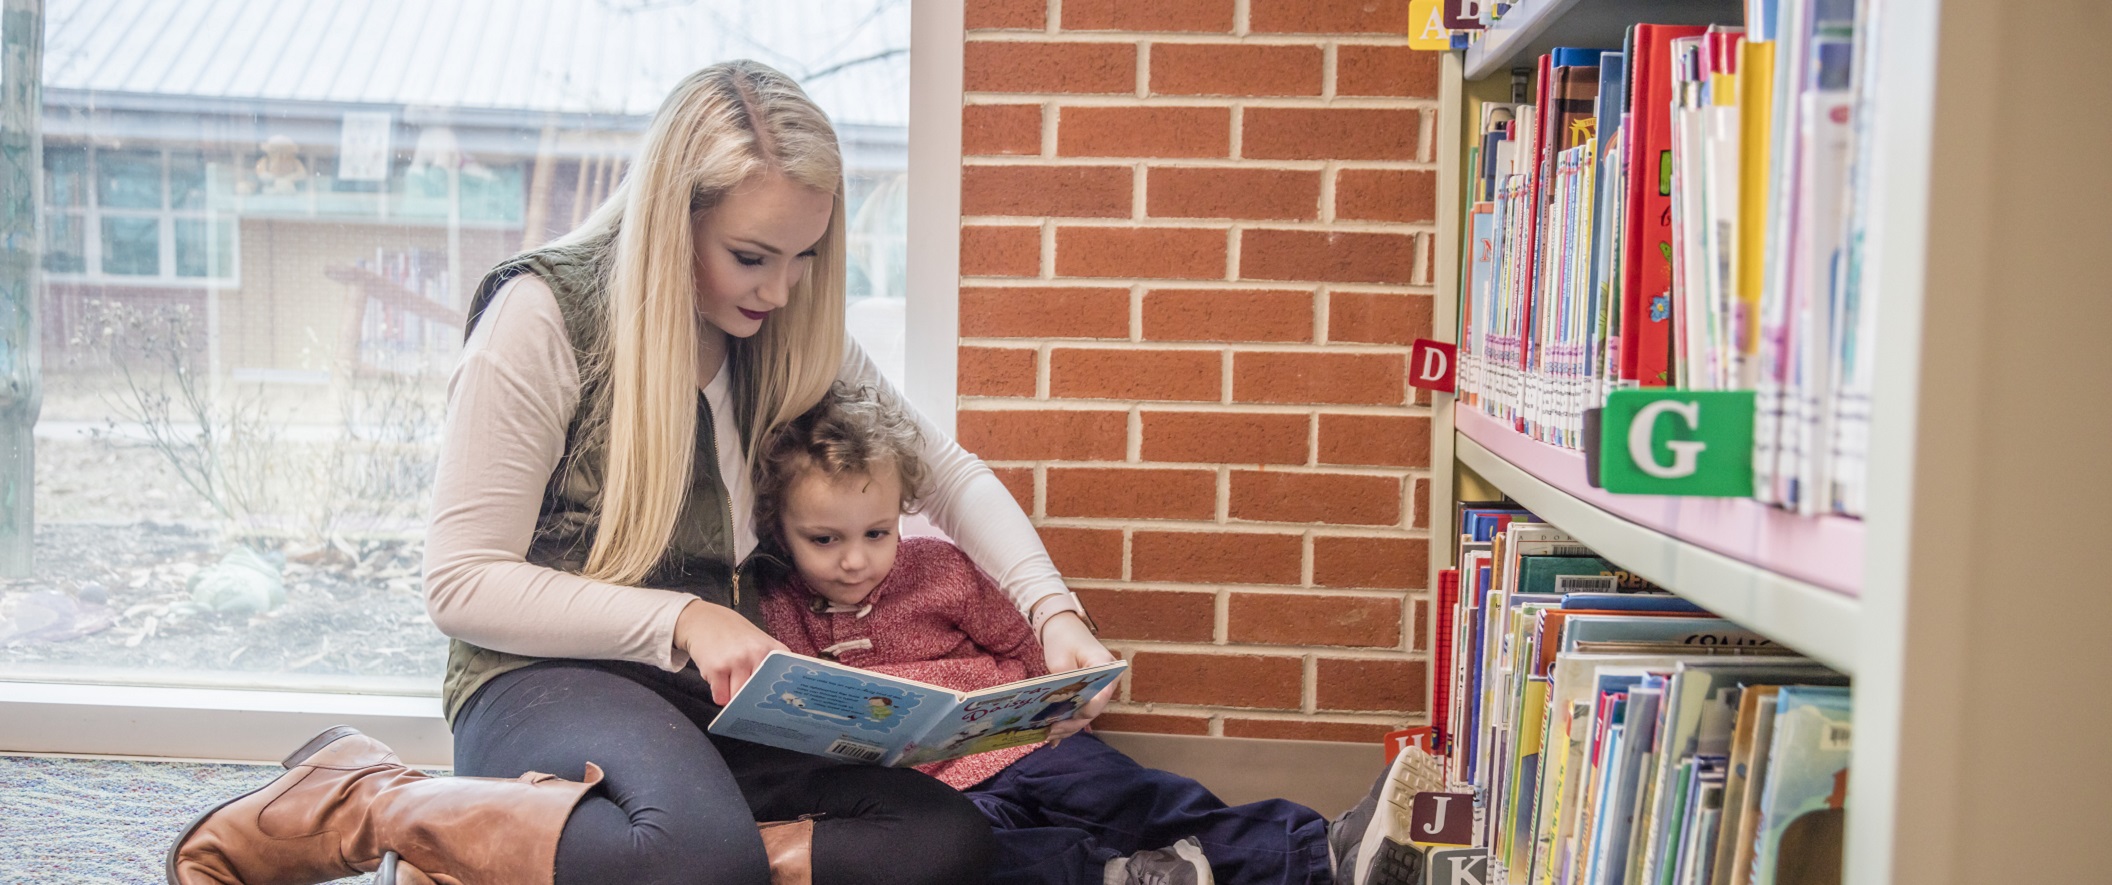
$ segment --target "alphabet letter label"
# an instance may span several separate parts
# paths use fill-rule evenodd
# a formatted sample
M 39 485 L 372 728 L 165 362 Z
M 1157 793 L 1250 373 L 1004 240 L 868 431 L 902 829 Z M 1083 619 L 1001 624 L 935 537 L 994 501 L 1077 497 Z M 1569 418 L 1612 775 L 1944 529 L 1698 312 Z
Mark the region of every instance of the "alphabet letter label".
M 1606 490 L 1620 493 L 1689 496 L 1740 497 L 1752 494 L 1752 456 L 1755 399 L 1751 391 L 1638 390 L 1614 391 L 1609 397 L 1601 422 L 1599 477 Z
M 1413 795 L 1410 810 L 1411 828 L 1409 838 L 1416 843 L 1442 845 L 1470 845 L 1473 837 L 1473 798 L 1472 794 L 1425 792 Z
M 1453 392 L 1455 388 L 1455 371 L 1456 345 L 1424 339 L 1418 339 L 1413 343 L 1410 359 L 1410 386 L 1441 392 Z

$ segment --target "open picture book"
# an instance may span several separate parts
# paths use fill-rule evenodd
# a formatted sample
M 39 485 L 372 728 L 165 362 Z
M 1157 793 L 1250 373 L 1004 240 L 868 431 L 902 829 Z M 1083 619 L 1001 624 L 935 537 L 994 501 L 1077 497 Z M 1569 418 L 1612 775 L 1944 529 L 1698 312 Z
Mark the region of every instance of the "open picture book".
M 1019 681 L 972 692 L 960 692 L 814 658 L 774 650 L 708 728 L 714 734 L 814 754 L 893 767 L 907 767 L 1040 742 L 1054 724 L 1069 718 L 1128 668 L 1123 661 Z

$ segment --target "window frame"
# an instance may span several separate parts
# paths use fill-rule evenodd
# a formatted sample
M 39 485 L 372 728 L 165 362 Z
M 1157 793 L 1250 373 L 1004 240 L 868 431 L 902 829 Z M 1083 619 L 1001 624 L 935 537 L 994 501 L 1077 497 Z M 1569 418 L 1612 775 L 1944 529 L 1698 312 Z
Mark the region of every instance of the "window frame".
M 241 225 L 238 213 L 217 212 L 209 208 L 179 209 L 174 206 L 172 174 L 173 155 L 182 149 L 164 145 L 110 149 L 85 141 L 76 145 L 84 153 L 82 189 L 85 201 L 77 208 L 46 205 L 43 181 L 48 172 L 40 168 L 38 186 L 39 213 L 44 216 L 63 214 L 81 221 L 83 272 L 56 272 L 43 268 L 40 255 L 40 275 L 48 281 L 81 285 L 156 288 L 233 288 L 241 286 Z M 99 175 L 102 155 L 110 153 L 151 153 L 158 159 L 160 208 L 103 207 Z M 157 271 L 154 275 L 114 274 L 103 269 L 104 248 L 103 223 L 105 219 L 155 219 L 157 235 Z M 186 276 L 178 273 L 175 228 L 178 221 L 195 221 L 210 224 L 225 222 L 232 233 L 225 276 Z M 48 227 L 39 229 L 39 249 L 49 251 L 44 237 Z
M 0 753 L 125 756 L 243 762 L 273 762 L 323 728 L 343 724 L 355 726 L 393 746 L 407 763 L 429 767 L 452 764 L 452 738 L 436 696 L 286 690 L 78 683 L 59 680 L 0 681 Z M 908 268 L 905 312 L 906 394 L 946 433 L 954 432 L 957 390 L 959 222 L 964 5 L 959 0 L 911 3 L 911 114 L 909 126 Z M 219 278 L 156 279 L 118 276 L 93 278 L 98 283 L 140 282 L 156 286 L 225 285 Z M 163 154 L 164 202 L 167 206 L 167 147 L 156 147 Z M 43 274 L 54 281 L 77 281 L 77 275 Z M 37 200 L 42 207 L 43 174 L 39 168 Z M 173 266 L 173 244 L 163 266 Z

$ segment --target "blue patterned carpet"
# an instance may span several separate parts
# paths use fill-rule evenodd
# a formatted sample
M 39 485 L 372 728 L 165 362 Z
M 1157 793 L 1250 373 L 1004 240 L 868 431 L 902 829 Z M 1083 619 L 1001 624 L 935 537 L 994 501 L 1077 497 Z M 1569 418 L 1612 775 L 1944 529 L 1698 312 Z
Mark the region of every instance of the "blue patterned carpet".
M 219 802 L 267 783 L 281 771 L 277 766 L 89 760 L 0 755 L 0 885 L 152 885 L 164 882 L 163 856 L 172 840 L 196 815 Z

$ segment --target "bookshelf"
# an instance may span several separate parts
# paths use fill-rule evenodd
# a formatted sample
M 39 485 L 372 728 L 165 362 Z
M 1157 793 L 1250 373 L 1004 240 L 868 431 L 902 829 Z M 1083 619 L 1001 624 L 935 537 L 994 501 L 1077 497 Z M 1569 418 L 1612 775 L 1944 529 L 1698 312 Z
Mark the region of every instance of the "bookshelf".
M 1513 66 L 1530 64 L 1534 59 L 1558 46 L 1618 46 L 1628 25 L 1641 21 L 1670 24 L 1704 24 L 1737 19 L 1741 14 L 1742 0 L 1549 0 L 1519 5 L 1490 27 L 1488 34 L 1465 52 L 1465 79 L 1478 80 L 1507 72 Z
M 1859 606 L 1854 598 L 1767 567 L 1745 562 L 1670 533 L 1624 517 L 1625 501 L 1608 508 L 1565 487 L 1571 479 L 1582 485 L 1582 457 L 1509 434 L 1519 442 L 1547 450 L 1544 454 L 1560 459 L 1549 472 L 1545 462 L 1506 457 L 1461 431 L 1456 451 L 1459 462 L 1542 519 L 1560 527 L 1610 561 L 1615 562 L 1702 605 L 1844 673 L 1854 674 Z M 1671 499 L 1645 498 L 1644 506 L 1690 503 Z
M 1439 396 L 1434 407 L 1434 507 L 1498 490 L 1626 568 L 1852 676 L 1856 691 L 1844 882 L 1951 885 L 1996 881 L 2102 881 L 2098 847 L 2112 832 L 2100 798 L 2112 789 L 2112 755 L 2103 751 L 2112 718 L 2086 697 L 2112 676 L 2103 625 L 2112 622 L 2112 593 L 2104 590 L 2102 537 L 2112 536 L 2112 460 L 2103 456 L 2112 410 L 2077 404 L 2112 389 L 2112 310 L 2097 257 L 2112 240 L 2112 166 L 2080 163 L 2049 179 L 2043 146 L 2014 136 L 2059 118 L 2065 144 L 2112 144 L 2112 82 L 2095 70 L 2112 18 L 2051 0 L 1878 1 L 1873 53 L 1885 86 L 1869 127 L 1877 155 L 1863 283 L 1880 299 L 1866 518 L 1799 520 L 1749 502 L 1609 495 L 1582 482 L 1582 455 L 1538 443 Z M 1734 21 L 1742 4 L 1636 0 L 1526 0 L 1465 53 L 1447 53 L 1440 99 L 1435 329 L 1447 341 L 1456 336 L 1469 101 L 1509 95 L 1509 71 L 1557 45 L 1615 45 L 1628 23 Z M 1449 565 L 1454 540 L 1433 537 L 1433 570 Z

